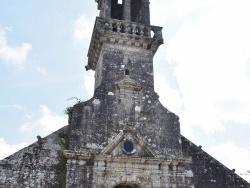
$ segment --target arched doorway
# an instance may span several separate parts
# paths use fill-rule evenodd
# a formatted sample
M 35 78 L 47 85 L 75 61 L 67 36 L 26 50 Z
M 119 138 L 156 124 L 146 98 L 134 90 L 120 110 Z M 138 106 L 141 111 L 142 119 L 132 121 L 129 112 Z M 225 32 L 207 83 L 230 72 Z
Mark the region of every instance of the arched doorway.
M 120 184 L 115 186 L 114 188 L 142 188 L 136 184 L 132 183 L 122 183 Z

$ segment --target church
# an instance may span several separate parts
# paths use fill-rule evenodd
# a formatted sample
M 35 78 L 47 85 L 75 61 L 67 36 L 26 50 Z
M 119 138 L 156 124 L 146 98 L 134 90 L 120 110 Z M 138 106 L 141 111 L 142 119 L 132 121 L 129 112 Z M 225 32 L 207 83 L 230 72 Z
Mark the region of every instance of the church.
M 121 4 L 116 0 L 96 0 L 98 9 L 100 13 L 95 22 L 88 53 L 88 63 L 85 67 L 87 71 L 95 71 L 95 79 L 94 96 L 87 101 L 78 103 L 67 109 L 68 119 L 68 125 L 44 138 L 37 136 L 37 141 L 29 146 L 0 161 L 0 188 L 17 188 L 21 187 L 30 188 L 250 188 L 250 184 L 204 151 L 182 135 L 178 116 L 167 109 L 160 103 L 158 94 L 154 91 L 154 83 L 153 60 L 158 48 L 163 44 L 162 27 L 151 25 L 150 20 L 150 0 L 123 0 Z

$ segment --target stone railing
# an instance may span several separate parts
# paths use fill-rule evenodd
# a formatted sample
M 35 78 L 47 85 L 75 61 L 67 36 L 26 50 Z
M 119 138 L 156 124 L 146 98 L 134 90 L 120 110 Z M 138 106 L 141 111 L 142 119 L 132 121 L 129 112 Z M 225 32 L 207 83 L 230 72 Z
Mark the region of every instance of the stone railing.
M 87 71 L 90 69 L 95 70 L 99 55 L 100 55 L 101 49 L 103 42 L 110 42 L 117 43 L 130 46 L 134 46 L 139 47 L 150 50 L 155 54 L 155 53 L 160 45 L 163 44 L 162 27 L 147 25 L 139 23 L 134 22 L 130 22 L 122 20 L 112 19 L 108 19 L 97 17 L 96 20 L 92 36 L 88 53 L 88 63 L 85 67 Z
M 152 26 L 142 24 L 134 22 L 129 22 L 122 20 L 110 19 L 106 19 L 98 17 L 96 20 L 96 24 L 95 27 L 99 28 L 97 29 L 102 29 L 113 32 L 122 33 L 136 36 L 140 36 L 144 37 L 151 38 L 151 30 L 153 33 L 153 38 L 163 42 L 162 33 L 162 27 Z

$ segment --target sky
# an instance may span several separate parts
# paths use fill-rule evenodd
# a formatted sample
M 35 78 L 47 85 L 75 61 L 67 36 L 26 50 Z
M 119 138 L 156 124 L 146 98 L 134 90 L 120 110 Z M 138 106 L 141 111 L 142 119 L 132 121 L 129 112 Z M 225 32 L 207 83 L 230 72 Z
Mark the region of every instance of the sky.
M 250 23 L 250 0 L 151 0 L 151 24 L 163 27 L 164 44 L 158 50 L 155 56 L 154 61 L 155 91 L 159 94 L 162 104 L 180 117 L 181 133 L 186 137 L 229 168 L 234 170 L 250 182 L 250 133 Z M 43 137 L 68 124 L 64 110 L 78 101 L 74 99 L 87 100 L 93 95 L 94 71 L 86 72 L 84 67 L 87 63 L 87 54 L 95 17 L 99 15 L 95 1 L 77 0 L 72 1 L 60 0 L 22 0 L 0 0 L 0 121 L 0 159 L 1 159 L 36 141 L 36 136 L 39 135 Z

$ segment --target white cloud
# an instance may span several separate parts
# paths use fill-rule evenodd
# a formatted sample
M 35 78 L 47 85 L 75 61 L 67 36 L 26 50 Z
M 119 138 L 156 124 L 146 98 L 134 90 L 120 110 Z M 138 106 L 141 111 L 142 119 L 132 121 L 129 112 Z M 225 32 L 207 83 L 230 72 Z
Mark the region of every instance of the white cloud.
M 244 178 L 248 181 L 250 178 L 245 175 L 241 175 L 241 174 L 246 174 L 247 172 L 246 168 L 247 169 L 250 169 L 250 162 L 249 164 L 250 158 L 250 151 L 246 150 L 248 149 L 238 147 L 238 146 L 231 142 L 229 142 L 220 144 L 210 147 L 207 151 L 210 155 L 214 156 L 218 161 L 223 161 L 223 164 L 227 166 L 228 168 L 232 169 L 236 169 L 236 173 L 239 174 Z
M 51 133 L 59 129 L 68 124 L 66 115 L 58 115 L 51 112 L 47 106 L 41 105 L 37 114 L 29 115 L 26 116 L 27 121 L 20 127 L 21 132 L 32 132 L 36 131 L 36 133 L 42 136 L 47 136 L 47 134 Z
M 250 90 L 248 66 L 250 55 L 250 22 L 249 24 L 250 14 L 248 8 L 250 5 L 250 1 L 242 1 L 238 3 L 234 1 L 211 1 L 206 4 L 197 1 L 197 7 L 209 6 L 210 9 L 203 14 L 201 12 L 197 21 L 189 22 L 185 22 L 175 35 L 175 36 L 169 39 L 167 50 L 167 61 L 170 63 L 175 63 L 174 75 L 177 79 L 178 86 L 181 93 L 184 110 L 179 113 L 181 119 L 182 129 L 185 133 L 192 126 L 196 126 L 200 127 L 207 133 L 212 133 L 217 130 L 221 131 L 225 129 L 224 123 L 230 121 L 242 124 L 250 124 Z M 195 9 L 191 7 L 191 12 Z
M 181 98 L 180 93 L 177 89 L 171 88 L 169 83 L 165 77 L 159 74 L 155 74 L 154 77 L 155 89 L 159 94 L 160 97 L 159 98 L 160 102 L 165 106 L 171 111 L 178 112 L 181 110 L 182 106 Z
M 159 24 L 161 25 L 164 21 L 172 19 L 180 19 L 184 18 L 190 14 L 193 14 L 198 11 L 204 11 L 205 8 L 210 8 L 210 4 L 212 4 L 213 0 L 201 0 L 203 1 L 197 0 L 188 0 L 190 1 L 182 0 L 178 0 L 174 1 L 170 0 L 158 0 L 154 2 L 151 2 L 151 19 L 154 24 Z
M 92 97 L 94 93 L 94 83 L 95 77 L 94 79 L 95 72 L 93 71 L 90 72 L 90 71 L 86 73 L 85 72 L 84 81 L 84 89 L 85 89 L 87 93 L 88 94 L 84 96 L 88 99 Z
M 15 46 L 12 46 L 7 43 L 7 40 L 6 31 L 0 28 L 0 59 L 2 59 L 5 63 L 14 65 L 20 69 L 22 69 L 24 65 L 24 63 L 28 55 L 32 48 L 31 44 L 27 43 L 23 43 L 19 45 Z
M 74 30 L 74 39 L 78 41 L 82 41 L 85 40 L 90 39 L 93 29 L 94 19 L 92 18 L 88 18 L 88 17 L 84 15 L 80 15 L 74 22 L 73 24 Z
M 46 76 L 47 72 L 47 69 L 46 69 L 42 67 L 36 67 L 36 70 L 41 74 L 45 74 Z
M 16 152 L 21 149 L 28 146 L 28 144 L 26 143 L 22 143 L 13 145 L 6 143 L 6 141 L 2 138 L 0 138 L 0 160 L 14 153 L 15 152 Z

